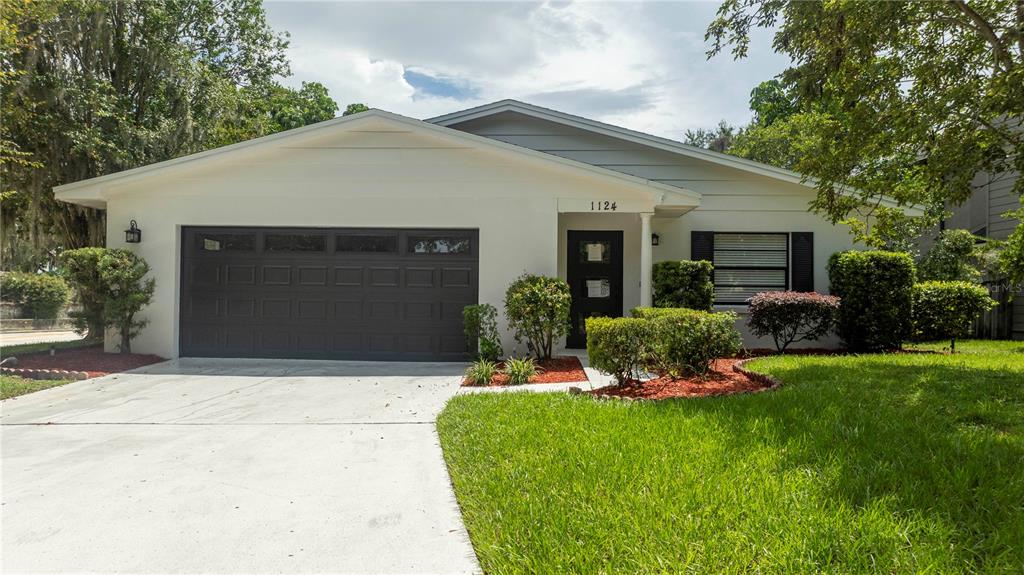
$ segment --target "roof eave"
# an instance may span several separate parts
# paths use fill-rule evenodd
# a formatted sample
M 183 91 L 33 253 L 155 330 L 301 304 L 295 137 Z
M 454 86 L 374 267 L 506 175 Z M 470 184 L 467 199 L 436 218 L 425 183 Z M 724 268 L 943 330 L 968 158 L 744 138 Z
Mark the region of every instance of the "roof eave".
M 456 124 L 508 111 L 517 112 L 533 117 L 557 122 L 569 126 L 631 141 L 666 151 L 700 159 L 815 189 L 818 184 L 813 180 L 793 171 L 730 155 L 688 145 L 669 139 L 624 128 L 510 99 L 495 102 L 431 118 L 424 121 L 447 127 Z M 892 199 L 882 196 L 880 203 L 885 206 L 901 209 L 906 215 L 921 216 L 925 211 L 917 206 L 904 206 Z

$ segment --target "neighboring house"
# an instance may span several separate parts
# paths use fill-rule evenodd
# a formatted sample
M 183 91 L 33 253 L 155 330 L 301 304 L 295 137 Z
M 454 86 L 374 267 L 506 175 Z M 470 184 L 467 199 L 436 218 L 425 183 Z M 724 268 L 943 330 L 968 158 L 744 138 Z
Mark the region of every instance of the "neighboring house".
M 922 251 L 929 249 L 938 231 L 942 229 L 965 229 L 977 236 L 1004 241 L 1015 229 L 1020 221 L 1003 215 L 1020 207 L 1020 198 L 1012 190 L 1019 177 L 1016 171 L 997 174 L 979 173 L 972 182 L 973 194 L 963 205 L 951 209 L 952 215 L 941 222 L 939 229 L 922 238 L 921 247 Z M 994 297 L 1003 303 L 994 311 L 987 314 L 979 326 L 979 335 L 1001 338 L 1024 339 L 1024 291 L 1015 294 L 1012 299 L 999 291 L 998 287 L 990 284 Z
M 356 359 L 449 360 L 465 358 L 460 311 L 467 304 L 487 301 L 500 309 L 506 287 L 523 272 L 565 277 L 574 293 L 569 346 L 584 345 L 583 318 L 592 314 L 623 315 L 636 305 L 650 305 L 651 262 L 694 258 L 714 260 L 717 307 L 744 311 L 743 301 L 754 292 L 786 289 L 828 291 L 826 263 L 830 253 L 851 248 L 849 233 L 806 210 L 816 191 L 792 172 L 516 101 L 504 101 L 424 121 L 373 110 L 173 160 L 58 187 L 57 199 L 107 210 L 108 246 L 130 247 L 150 263 L 157 285 L 152 304 L 143 311 L 150 323 L 133 344 L 133 350 L 165 356 L 266 357 L 318 357 Z M 126 245 L 124 231 L 134 219 L 142 231 L 142 243 Z M 507 330 L 502 332 L 507 351 L 514 348 Z M 748 345 L 768 345 L 746 337 Z

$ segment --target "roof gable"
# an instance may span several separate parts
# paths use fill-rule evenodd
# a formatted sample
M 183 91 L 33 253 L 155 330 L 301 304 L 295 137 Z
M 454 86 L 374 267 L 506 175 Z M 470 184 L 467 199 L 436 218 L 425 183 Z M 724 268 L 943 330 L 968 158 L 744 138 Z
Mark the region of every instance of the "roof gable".
M 405 133 L 413 132 L 442 141 L 453 148 L 471 148 L 484 149 L 550 168 L 612 181 L 624 186 L 642 190 L 659 198 L 671 198 L 669 204 L 699 206 L 700 194 L 585 163 L 555 156 L 380 110 L 374 109 L 363 113 L 341 117 L 311 125 L 227 146 L 103 176 L 55 187 L 54 192 L 59 200 L 101 207 L 105 204 L 105 191 L 111 186 L 124 184 L 168 173 L 197 169 L 241 155 L 307 147 L 331 148 L 334 141 L 338 147 L 345 147 L 344 140 L 362 132 L 374 132 L 360 137 L 380 137 L 380 133 L 390 131 Z M 386 149 L 387 143 L 381 141 L 381 147 Z

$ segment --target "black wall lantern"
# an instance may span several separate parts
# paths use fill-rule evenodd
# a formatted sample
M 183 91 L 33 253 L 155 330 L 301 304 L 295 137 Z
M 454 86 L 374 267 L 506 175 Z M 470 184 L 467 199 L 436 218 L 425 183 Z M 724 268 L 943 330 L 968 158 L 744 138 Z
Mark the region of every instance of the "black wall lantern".
M 651 238 L 651 240 L 652 246 L 656 246 L 660 245 L 660 237 L 657 233 L 652 233 Z
M 142 231 L 139 229 L 135 220 L 131 220 L 129 229 L 125 231 L 125 241 L 128 243 L 141 243 Z

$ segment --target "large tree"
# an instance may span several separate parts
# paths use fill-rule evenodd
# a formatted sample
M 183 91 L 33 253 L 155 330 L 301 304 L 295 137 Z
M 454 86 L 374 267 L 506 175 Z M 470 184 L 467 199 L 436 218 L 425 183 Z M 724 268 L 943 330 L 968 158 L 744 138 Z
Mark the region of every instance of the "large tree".
M 4 186 L 4 237 L 20 241 L 24 249 L 38 252 L 57 247 L 69 248 L 103 244 L 102 212 L 55 202 L 51 191 L 54 186 L 139 166 L 332 117 L 338 108 L 319 84 L 307 84 L 297 91 L 281 87 L 274 79 L 290 73 L 284 53 L 288 39 L 269 28 L 259 0 L 171 0 L 158 3 L 144 0 L 0 0 L 0 33 L 3 92 L 0 173 Z
M 789 166 L 814 180 L 819 192 L 812 206 L 838 223 L 867 205 L 884 220 L 897 222 L 894 212 L 881 207 L 883 194 L 905 204 L 932 206 L 961 203 L 971 195 L 970 182 L 978 172 L 1001 173 L 1024 168 L 1024 132 L 1020 124 L 1024 110 L 1024 4 L 1014 0 L 923 2 L 892 2 L 773 0 L 726 0 L 707 31 L 710 58 L 728 49 L 736 59 L 746 56 L 753 28 L 775 28 L 774 50 L 789 56 L 793 63 L 780 77 L 782 89 L 792 96 L 793 109 L 784 119 L 771 123 L 760 145 L 787 140 Z M 1017 182 L 1016 192 L 1024 191 L 1023 178 Z

